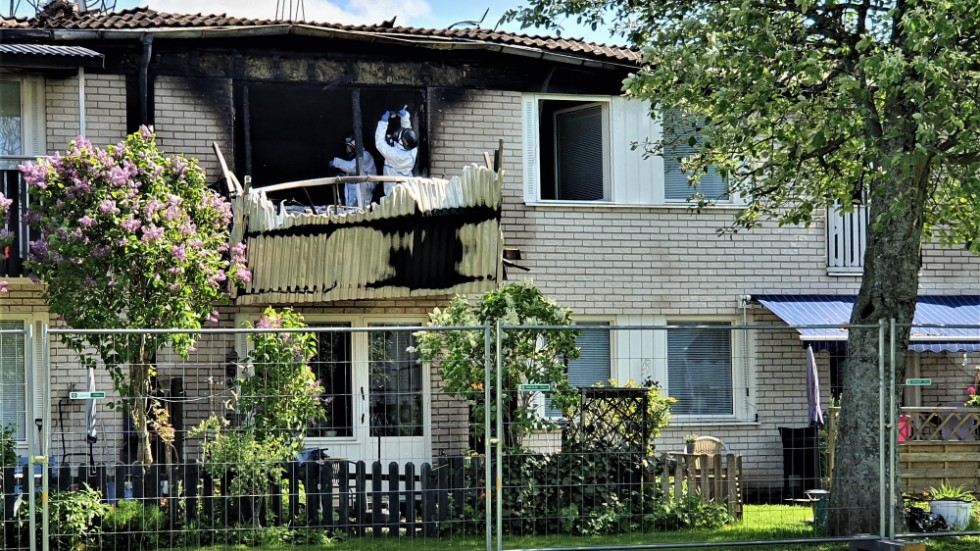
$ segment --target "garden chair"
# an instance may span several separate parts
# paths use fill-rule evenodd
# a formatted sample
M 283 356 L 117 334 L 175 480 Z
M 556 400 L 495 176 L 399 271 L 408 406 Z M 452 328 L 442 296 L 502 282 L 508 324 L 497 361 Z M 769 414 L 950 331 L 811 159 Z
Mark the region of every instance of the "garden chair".
M 727 454 L 729 453 L 728 446 L 722 441 L 719 438 L 710 436 L 699 436 L 695 439 L 694 446 L 694 454 L 717 454 L 722 453 Z

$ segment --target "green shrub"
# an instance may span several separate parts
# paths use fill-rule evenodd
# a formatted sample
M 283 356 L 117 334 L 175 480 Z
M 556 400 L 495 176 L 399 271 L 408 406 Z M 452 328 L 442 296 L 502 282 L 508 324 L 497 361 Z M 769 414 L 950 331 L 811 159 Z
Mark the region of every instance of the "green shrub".
M 724 504 L 702 502 L 699 496 L 691 495 L 684 496 L 676 503 L 669 494 L 648 502 L 649 511 L 643 516 L 644 527 L 667 531 L 696 528 L 716 528 L 733 521 Z
M 77 491 L 60 491 L 52 492 L 49 499 L 49 532 L 51 548 L 61 551 L 82 551 L 94 548 L 101 533 L 101 521 L 109 511 L 109 505 L 103 502 L 101 493 L 84 484 L 84 489 Z M 26 534 L 29 528 L 30 511 L 27 506 L 20 508 L 19 517 L 22 528 Z M 38 504 L 35 514 L 36 533 L 39 549 L 41 536 L 42 508 Z
M 15 465 L 17 461 L 15 433 L 15 427 L 12 425 L 8 425 L 0 429 L 0 466 L 10 466 Z
M 167 523 L 166 514 L 157 505 L 144 505 L 141 501 L 131 500 L 122 500 L 107 512 L 102 522 L 102 528 L 118 550 L 128 546 L 149 547 L 158 547 L 161 533 L 165 528 Z

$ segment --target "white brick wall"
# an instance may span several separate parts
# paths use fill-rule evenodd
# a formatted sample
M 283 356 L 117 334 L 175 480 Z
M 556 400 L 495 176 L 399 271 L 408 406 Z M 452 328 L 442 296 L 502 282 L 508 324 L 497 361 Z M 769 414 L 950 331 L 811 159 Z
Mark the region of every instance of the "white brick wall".
M 161 149 L 169 154 L 181 154 L 198 159 L 206 172 L 208 182 L 214 182 L 221 178 L 220 167 L 212 146 L 213 142 L 217 141 L 227 162 L 233 162 L 234 156 L 232 92 L 230 79 L 200 79 L 173 77 L 158 77 L 155 81 L 155 128 Z
M 124 139 L 126 132 L 126 96 L 125 79 L 122 75 L 85 74 L 85 115 L 86 137 L 95 145 L 101 147 L 118 143 Z M 76 76 L 64 79 L 47 78 L 45 95 L 47 123 L 47 143 L 50 152 L 66 150 L 68 142 L 76 138 L 81 128 L 80 121 L 78 85 L 79 81 Z

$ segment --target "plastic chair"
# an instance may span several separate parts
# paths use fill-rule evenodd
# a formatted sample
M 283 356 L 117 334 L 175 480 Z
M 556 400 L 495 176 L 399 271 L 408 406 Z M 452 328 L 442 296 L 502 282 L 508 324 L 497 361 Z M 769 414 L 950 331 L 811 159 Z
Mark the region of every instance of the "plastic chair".
M 694 446 L 694 454 L 717 454 L 722 453 L 727 454 L 729 451 L 727 445 L 717 437 L 707 436 L 699 436 L 695 439 Z

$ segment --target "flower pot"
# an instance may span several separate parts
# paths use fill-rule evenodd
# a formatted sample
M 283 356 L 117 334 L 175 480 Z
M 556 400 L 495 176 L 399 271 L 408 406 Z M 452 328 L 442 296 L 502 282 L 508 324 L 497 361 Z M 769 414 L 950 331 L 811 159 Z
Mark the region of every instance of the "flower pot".
M 965 501 L 943 500 L 930 501 L 930 511 L 943 517 L 949 529 L 959 531 L 965 530 L 969 524 L 972 503 Z
M 695 453 L 695 443 L 691 442 L 693 443 L 685 443 L 685 453 L 691 454 Z

